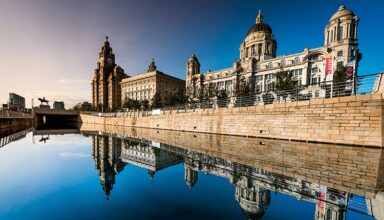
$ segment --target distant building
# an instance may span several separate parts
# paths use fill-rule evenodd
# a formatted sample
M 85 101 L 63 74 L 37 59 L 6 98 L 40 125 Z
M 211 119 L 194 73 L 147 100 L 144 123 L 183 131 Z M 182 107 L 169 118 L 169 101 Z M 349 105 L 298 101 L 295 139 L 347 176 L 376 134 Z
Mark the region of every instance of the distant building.
M 9 93 L 8 109 L 10 110 L 19 111 L 24 111 L 25 107 L 25 98 L 21 96 L 14 93 Z
M 189 98 L 195 99 L 202 94 L 224 91 L 230 96 L 235 94 L 236 90 L 240 87 L 240 83 L 244 81 L 250 84 L 253 93 L 260 94 L 274 90 L 276 79 L 276 73 L 284 71 L 291 72 L 297 84 L 302 86 L 313 85 L 305 91 L 305 95 L 313 97 L 325 97 L 329 96 L 329 91 L 318 85 L 321 82 L 333 80 L 333 73 L 338 67 L 347 66 L 350 70 L 350 77 L 356 74 L 360 55 L 358 47 L 358 34 L 357 30 L 359 19 L 352 10 L 341 6 L 331 17 L 324 30 L 324 45 L 317 48 L 304 48 L 302 52 L 281 56 L 276 56 L 277 52 L 277 42 L 270 26 L 264 22 L 264 18 L 260 10 L 255 22 L 249 29 L 239 47 L 240 58 L 227 68 L 203 73 L 200 72 L 200 62 L 194 54 L 187 62 L 186 79 L 186 86 L 187 94 Z M 273 98 L 278 98 L 275 93 Z M 261 94 L 257 99 L 262 99 Z M 350 90 L 353 88 L 345 88 Z
M 58 110 L 65 110 L 64 102 L 62 101 L 55 101 L 53 104 L 53 109 Z
M 157 70 L 154 60 L 153 59 L 146 73 L 140 74 L 136 76 L 126 78 L 122 80 L 121 84 L 122 92 L 121 96 L 123 103 L 127 98 L 138 100 L 146 100 L 151 101 L 151 100 L 157 92 L 160 94 L 162 102 L 164 102 L 165 98 L 176 93 L 180 90 L 184 91 L 185 87 L 185 81 L 172 76 L 166 74 Z
M 106 39 L 99 55 L 99 60 L 97 63 L 97 67 L 94 71 L 94 75 L 91 83 L 92 87 L 92 103 L 94 108 L 98 108 L 99 110 L 114 109 L 119 109 L 121 106 L 121 90 L 120 83 L 123 79 L 127 77 L 122 68 L 115 63 L 115 56 L 112 52 L 112 49 L 108 40 L 108 36 Z

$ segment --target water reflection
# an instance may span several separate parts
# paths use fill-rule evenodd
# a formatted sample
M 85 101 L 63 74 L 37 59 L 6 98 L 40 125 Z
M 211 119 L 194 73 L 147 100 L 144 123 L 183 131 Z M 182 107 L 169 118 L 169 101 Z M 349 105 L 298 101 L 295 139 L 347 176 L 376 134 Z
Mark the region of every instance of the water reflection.
M 147 129 L 136 129 L 124 127 L 91 125 L 83 124 L 80 129 L 77 125 L 62 127 L 38 126 L 33 129 L 32 138 L 37 138 L 36 144 L 43 144 L 51 150 L 57 135 L 68 134 L 81 134 L 87 137 L 86 149 L 92 143 L 92 158 L 87 165 L 94 164 L 99 177 L 94 174 L 94 168 L 90 172 L 92 177 L 99 181 L 101 187 L 95 184 L 95 179 L 90 182 L 97 192 L 103 193 L 108 203 L 115 202 L 119 204 L 123 203 L 127 198 L 109 200 L 111 194 L 121 194 L 121 189 L 117 188 L 117 176 L 131 171 L 129 165 L 147 170 L 149 180 L 161 177 L 159 171 L 173 167 L 183 168 L 183 176 L 170 177 L 184 179 L 186 191 L 195 193 L 204 179 L 204 174 L 225 178 L 233 187 L 231 193 L 239 208 L 236 212 L 241 215 L 240 208 L 245 218 L 252 219 L 268 218 L 269 213 L 278 209 L 273 207 L 276 197 L 273 191 L 315 204 L 315 208 L 311 214 L 314 219 L 346 219 L 349 213 L 358 213 L 370 218 L 383 219 L 384 198 L 383 193 L 383 154 L 381 149 L 374 149 L 361 147 L 292 142 L 207 134 Z M 31 129 L 10 132 L 6 133 L 7 143 L 24 138 Z M 60 155 L 89 155 L 90 152 L 72 152 L 64 150 Z M 71 178 L 60 173 L 66 181 Z M 64 163 L 56 167 L 70 166 Z M 71 137 L 82 137 L 78 135 L 67 135 Z M 175 178 L 168 183 L 172 185 Z M 173 192 L 166 191 L 167 196 Z M 209 195 L 198 195 L 205 198 Z M 46 155 L 50 155 L 47 151 L 43 151 Z M 73 170 L 79 168 L 72 165 Z M 122 174 L 124 169 L 129 170 Z M 138 200 L 139 195 L 133 199 Z M 74 144 L 70 141 L 65 143 Z
M 36 123 L 33 128 L 33 137 L 38 136 L 40 136 L 39 142 L 46 143 L 50 140 L 50 135 L 55 135 L 76 134 L 80 134 L 80 128 L 81 124 L 79 123 L 64 123 L 62 124 Z M 35 142 L 35 138 L 33 138 L 33 142 Z
M 109 134 L 104 132 L 93 132 L 85 131 L 85 134 L 92 134 L 93 152 L 93 156 L 100 178 L 100 182 L 108 200 L 115 181 L 115 176 L 122 171 L 127 164 L 131 164 L 148 170 L 149 177 L 153 178 L 156 172 L 184 161 L 184 180 L 186 185 L 191 189 L 198 183 L 198 177 L 200 172 L 225 178 L 236 187 L 235 194 L 235 198 L 242 210 L 245 216 L 249 219 L 259 219 L 264 216 L 271 202 L 271 191 L 274 191 L 293 196 L 300 200 L 308 201 L 316 204 L 316 209 L 314 214 L 314 219 L 346 219 L 346 214 L 347 210 L 351 210 L 368 215 L 372 215 L 371 199 L 365 199 L 347 191 L 341 190 L 317 183 L 307 181 L 299 178 L 291 177 L 261 169 L 202 153 L 197 152 L 193 150 L 138 137 L 126 136 L 120 133 Z
M 14 127 L 7 129 L 0 130 L 0 148 L 12 142 L 25 138 L 27 133 L 28 133 L 32 130 L 30 126 L 26 125 L 24 126 L 20 126 Z

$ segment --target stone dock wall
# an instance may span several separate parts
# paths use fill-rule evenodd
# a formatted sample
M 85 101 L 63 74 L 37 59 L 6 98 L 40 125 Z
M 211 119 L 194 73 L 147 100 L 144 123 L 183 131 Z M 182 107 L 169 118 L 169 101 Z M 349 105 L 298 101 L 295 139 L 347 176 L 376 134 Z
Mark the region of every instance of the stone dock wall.
M 18 127 L 23 126 L 25 125 L 32 126 L 33 122 L 33 118 L 0 118 L 0 130 L 4 129 L 8 129 Z
M 384 105 L 382 92 L 377 94 L 311 100 L 305 101 L 255 106 L 212 109 L 200 109 L 193 112 L 167 111 L 158 116 L 142 116 L 118 118 L 110 117 L 101 117 L 84 114 L 80 115 L 81 122 L 88 123 L 127 126 L 132 127 L 149 128 L 219 134 L 233 135 L 290 140 L 326 143 L 332 143 L 378 147 L 382 147 L 384 142 L 383 131 Z

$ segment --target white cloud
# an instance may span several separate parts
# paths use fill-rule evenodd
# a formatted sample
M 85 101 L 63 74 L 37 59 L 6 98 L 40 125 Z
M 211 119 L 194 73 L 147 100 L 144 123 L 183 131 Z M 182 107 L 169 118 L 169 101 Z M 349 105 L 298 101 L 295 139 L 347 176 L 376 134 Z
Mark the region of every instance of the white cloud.
M 89 83 L 90 81 L 91 80 L 81 79 L 69 79 L 63 78 L 65 79 L 59 79 L 58 82 L 62 84 L 76 84 Z
M 91 156 L 88 154 L 80 153 L 64 152 L 59 154 L 61 155 L 60 156 L 64 157 L 65 158 L 86 158 Z

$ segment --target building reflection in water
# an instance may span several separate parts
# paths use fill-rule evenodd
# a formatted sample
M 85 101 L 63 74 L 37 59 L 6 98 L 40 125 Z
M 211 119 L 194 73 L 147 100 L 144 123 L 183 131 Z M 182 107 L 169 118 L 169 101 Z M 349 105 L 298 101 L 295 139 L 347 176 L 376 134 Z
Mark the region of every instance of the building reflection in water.
M 249 219 L 259 219 L 264 216 L 271 201 L 270 191 L 275 191 L 292 196 L 294 196 L 298 199 L 316 203 L 316 210 L 314 214 L 314 219 L 319 220 L 343 220 L 348 209 L 363 213 L 368 215 L 372 215 L 369 199 L 358 202 L 353 199 L 353 194 L 295 178 L 289 177 L 248 166 L 178 147 L 137 138 L 127 137 L 122 138 L 103 133 L 93 134 L 92 133 L 93 153 L 96 168 L 100 177 L 100 182 L 108 200 L 115 181 L 115 176 L 122 171 L 127 164 L 131 164 L 148 170 L 149 175 L 152 179 L 156 172 L 184 161 L 184 179 L 188 188 L 192 189 L 198 183 L 198 176 L 200 172 L 225 178 L 236 187 L 235 198 L 242 210 L 245 216 Z
M 123 170 L 126 165 L 131 164 L 148 170 L 148 174 L 152 180 L 156 172 L 167 167 L 180 163 L 182 161 L 181 157 L 175 155 L 161 150 L 150 144 L 150 142 L 139 140 L 131 140 L 127 139 L 123 140 L 122 139 L 104 134 L 92 135 L 92 140 L 93 150 L 92 154 L 95 162 L 95 166 L 98 171 L 98 175 L 100 176 L 100 182 L 108 200 L 115 181 L 115 176 Z
M 106 135 L 93 135 L 92 138 L 93 149 L 92 153 L 95 163 L 95 167 L 97 170 L 100 177 L 100 183 L 106 195 L 106 198 L 109 199 L 109 196 L 115 182 L 115 176 L 124 169 L 124 165 L 125 166 L 120 157 L 121 151 L 121 139 L 115 137 L 111 137 Z

